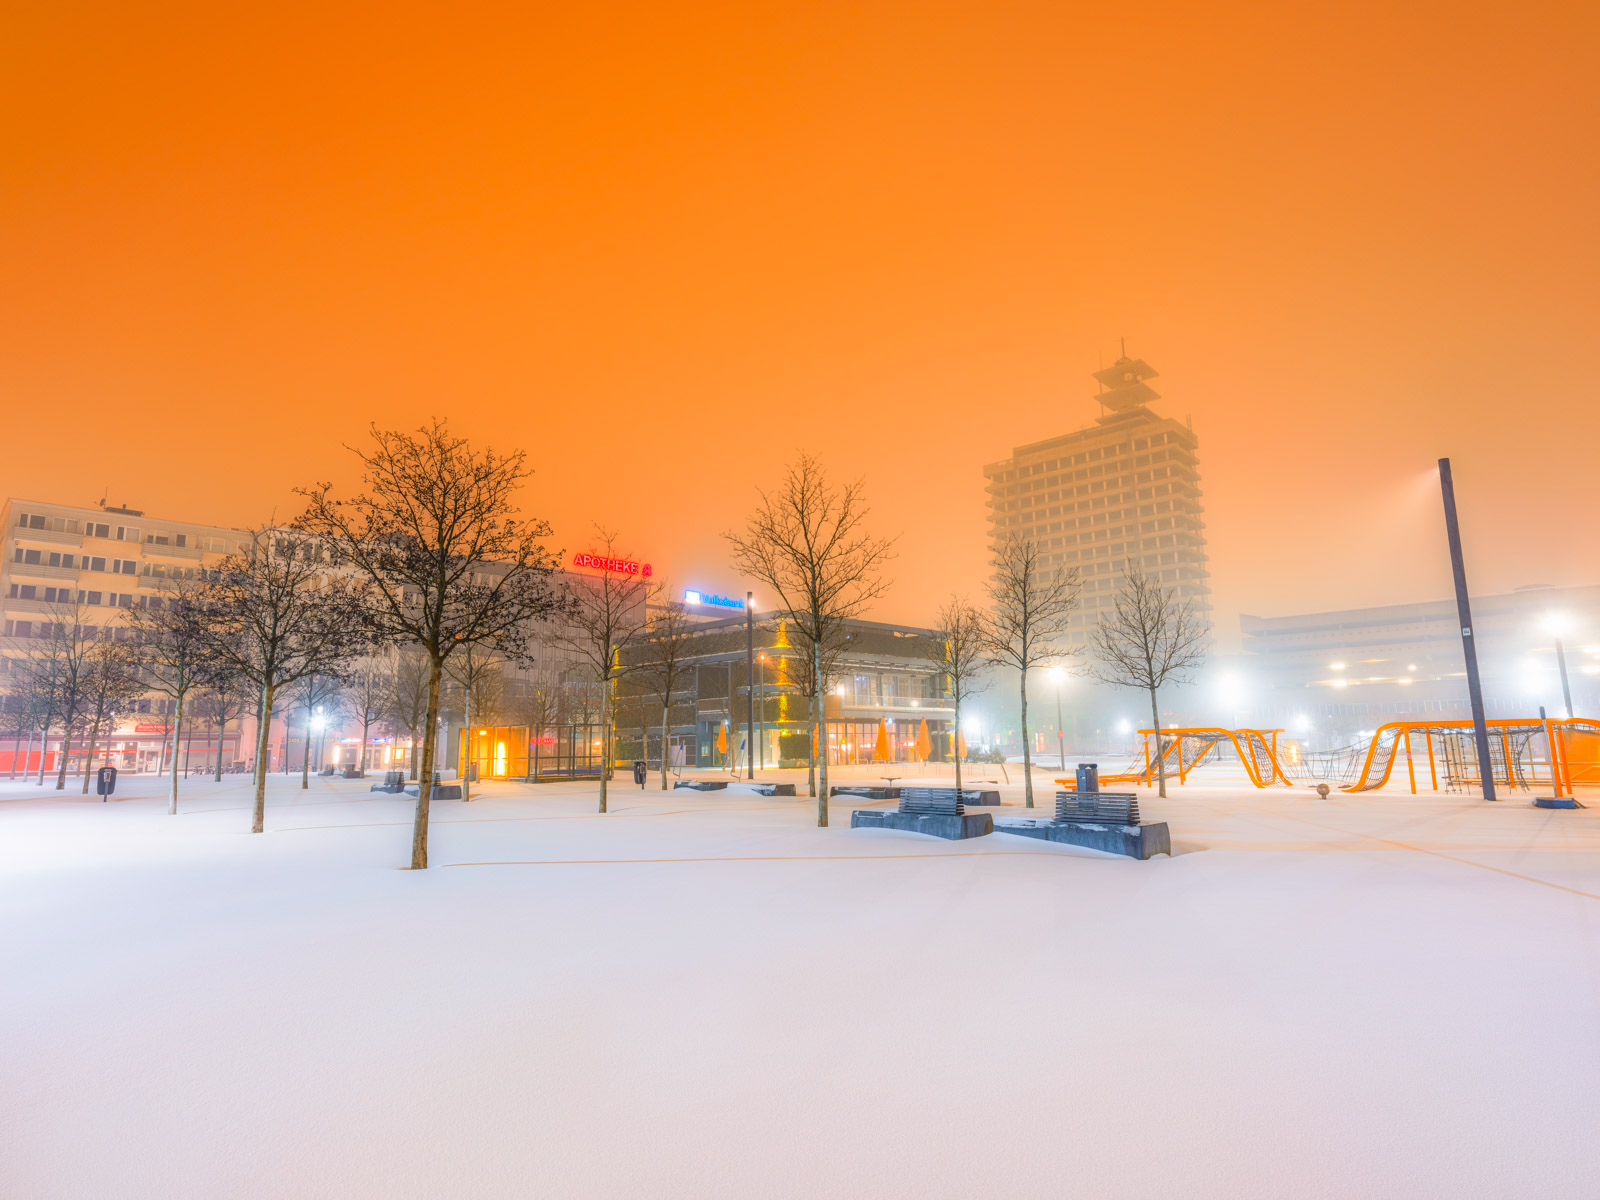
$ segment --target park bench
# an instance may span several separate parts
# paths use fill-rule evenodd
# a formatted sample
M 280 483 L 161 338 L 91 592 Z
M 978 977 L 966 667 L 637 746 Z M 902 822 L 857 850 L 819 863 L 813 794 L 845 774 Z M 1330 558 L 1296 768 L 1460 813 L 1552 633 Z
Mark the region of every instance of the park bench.
M 903 786 L 899 789 L 899 805 L 897 811 L 855 810 L 852 814 L 851 828 L 889 828 L 921 833 L 952 840 L 956 840 L 986 835 L 994 829 L 993 818 L 988 814 L 969 814 L 965 812 L 964 794 L 953 788 Z
M 1158 854 L 1171 854 L 1170 832 L 1165 822 L 1146 824 L 1141 821 L 1137 794 L 1082 790 L 1056 792 L 1055 816 L 1051 819 L 1020 817 L 1002 818 L 995 826 L 996 832 L 1047 840 L 1120 854 L 1143 860 Z
M 797 795 L 795 785 L 790 783 L 767 783 L 748 781 L 735 781 L 739 786 L 764 796 L 793 796 Z M 719 791 L 728 788 L 730 780 L 676 780 L 673 786 L 674 790 Z
M 369 791 L 396 794 L 404 792 L 406 787 L 404 770 L 386 770 L 383 782 L 371 785 Z

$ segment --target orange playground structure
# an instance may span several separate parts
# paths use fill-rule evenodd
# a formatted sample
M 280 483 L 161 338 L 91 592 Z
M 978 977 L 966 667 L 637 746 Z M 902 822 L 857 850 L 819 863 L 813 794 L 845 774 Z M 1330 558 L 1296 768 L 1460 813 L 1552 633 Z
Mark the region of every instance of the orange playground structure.
M 1492 777 L 1497 784 L 1528 790 L 1538 784 L 1549 784 L 1557 796 L 1572 794 L 1573 784 L 1600 783 L 1600 721 L 1582 718 L 1560 719 L 1529 718 L 1487 720 Z M 1451 791 L 1479 787 L 1482 779 L 1471 721 L 1394 721 L 1376 729 L 1354 779 L 1341 789 L 1349 793 L 1379 789 L 1389 782 L 1397 763 L 1403 759 L 1411 793 L 1416 794 L 1423 762 L 1430 789 Z
M 1148 785 L 1156 781 L 1159 761 L 1164 761 L 1168 778 L 1183 784 L 1190 773 L 1210 756 L 1215 759 L 1221 756 L 1220 747 L 1231 746 L 1253 784 L 1261 789 L 1278 784 L 1292 787 L 1292 782 L 1281 765 L 1278 754 L 1278 735 L 1282 729 L 1228 729 L 1217 727 L 1161 729 L 1156 754 L 1152 755 L 1151 738 L 1158 735 L 1155 729 L 1139 730 L 1144 739 L 1143 762 L 1137 761 L 1124 771 L 1099 775 L 1101 784 L 1130 783 Z M 1058 779 L 1057 783 L 1069 790 L 1075 789 L 1075 779 Z
M 1156 781 L 1158 762 L 1165 762 L 1168 779 L 1182 784 L 1205 760 L 1218 761 L 1230 746 L 1255 787 L 1326 782 L 1349 794 L 1379 789 L 1389 783 L 1401 763 L 1412 794 L 1418 793 L 1420 778 L 1430 790 L 1461 791 L 1482 786 L 1471 720 L 1396 721 L 1377 728 L 1367 746 L 1357 744 L 1325 752 L 1303 753 L 1293 740 L 1280 749 L 1277 729 L 1201 727 L 1139 730 L 1144 740 L 1143 756 L 1124 770 L 1099 775 L 1101 784 L 1151 785 Z M 1526 791 L 1536 786 L 1550 786 L 1557 796 L 1573 794 L 1574 785 L 1600 784 L 1600 721 L 1584 718 L 1560 719 L 1531 717 L 1489 720 L 1490 769 L 1497 784 Z M 1074 778 L 1055 780 L 1068 791 L 1075 788 Z

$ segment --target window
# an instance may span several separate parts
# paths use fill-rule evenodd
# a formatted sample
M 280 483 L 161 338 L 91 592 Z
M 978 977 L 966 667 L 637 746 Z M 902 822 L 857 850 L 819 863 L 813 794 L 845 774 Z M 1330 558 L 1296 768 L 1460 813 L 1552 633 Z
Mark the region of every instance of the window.
M 83 561 L 83 565 L 84 569 L 103 573 L 106 569 L 106 559 L 98 556 L 92 557 L 84 556 Z
M 32 529 L 44 529 L 46 524 L 45 516 L 39 514 L 33 514 L 28 516 L 27 521 L 27 526 Z
M 24 551 L 19 549 L 17 552 L 18 560 L 23 562 L 28 565 L 41 565 L 41 552 L 37 550 L 28 550 Z
M 9 637 L 27 638 L 32 636 L 32 622 L 24 620 L 9 620 L 5 621 L 5 634 Z
M 103 593 L 97 590 L 79 592 L 80 602 L 85 604 L 97 606 L 103 604 Z
M 32 600 L 36 598 L 36 589 L 35 585 L 22 585 L 12 584 L 10 592 L 12 597 L 25 600 Z
M 187 538 L 185 534 L 177 534 L 174 538 L 174 545 L 182 547 L 187 545 Z
M 112 562 L 112 573 L 118 573 L 132 575 L 137 574 L 137 563 L 133 560 L 114 559 Z
M 110 538 L 110 525 L 97 523 L 86 525 L 85 531 L 87 535 L 103 538 Z

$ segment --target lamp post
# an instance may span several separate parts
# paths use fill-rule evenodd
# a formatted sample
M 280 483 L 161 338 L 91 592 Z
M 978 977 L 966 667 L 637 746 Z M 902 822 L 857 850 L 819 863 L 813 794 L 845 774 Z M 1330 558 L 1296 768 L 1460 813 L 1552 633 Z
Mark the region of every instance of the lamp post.
M 1058 721 L 1058 747 L 1060 755 L 1060 769 L 1064 775 L 1066 770 L 1065 763 L 1064 728 L 1062 713 L 1062 685 L 1065 673 L 1060 666 L 1051 667 L 1049 673 L 1055 684 Z
M 1440 458 L 1438 464 L 1447 535 L 1450 551 L 1474 731 L 1474 739 L 1484 800 L 1493 802 L 1497 799 L 1490 755 L 1485 713 L 1473 631 L 1450 462 L 1449 458 Z
M 1571 697 L 1568 675 L 1564 657 L 1564 650 L 1561 635 L 1565 630 L 1565 622 L 1559 614 L 1552 613 L 1547 615 L 1545 623 L 1547 628 L 1554 636 L 1555 651 L 1563 695 L 1566 716 L 1569 720 L 1575 715 Z

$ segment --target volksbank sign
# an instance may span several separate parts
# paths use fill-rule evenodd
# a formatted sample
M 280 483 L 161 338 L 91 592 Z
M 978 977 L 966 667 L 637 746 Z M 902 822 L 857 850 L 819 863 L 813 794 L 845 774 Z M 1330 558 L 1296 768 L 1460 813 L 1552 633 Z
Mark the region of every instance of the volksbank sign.
M 741 610 L 745 609 L 745 603 L 742 599 L 738 599 L 690 590 L 686 590 L 684 594 L 684 602 L 691 605 L 716 607 Z

